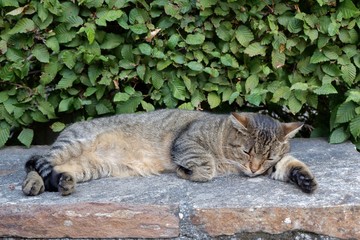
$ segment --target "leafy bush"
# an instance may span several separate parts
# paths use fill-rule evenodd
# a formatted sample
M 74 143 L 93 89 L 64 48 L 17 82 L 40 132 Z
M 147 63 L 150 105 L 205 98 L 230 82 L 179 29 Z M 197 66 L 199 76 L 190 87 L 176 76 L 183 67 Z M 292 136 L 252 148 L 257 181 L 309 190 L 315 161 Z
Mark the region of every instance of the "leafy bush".
M 360 128 L 360 97 L 359 82 L 360 54 L 359 50 L 360 2 L 350 0 L 303 0 L 282 1 L 278 0 L 222 0 L 157 0 L 153 1 L 135 0 L 81 0 L 77 1 L 41 0 L 0 0 L 1 28 L 0 55 L 0 147 L 10 139 L 16 138 L 28 147 L 34 138 L 33 127 L 38 123 L 46 123 L 55 131 L 62 131 L 70 113 L 70 122 L 108 114 L 153 110 L 161 107 L 191 109 L 211 109 L 215 110 L 245 108 L 265 109 L 279 117 L 303 118 L 315 127 L 314 136 L 328 135 L 332 143 L 342 142 L 350 138 L 359 146 Z

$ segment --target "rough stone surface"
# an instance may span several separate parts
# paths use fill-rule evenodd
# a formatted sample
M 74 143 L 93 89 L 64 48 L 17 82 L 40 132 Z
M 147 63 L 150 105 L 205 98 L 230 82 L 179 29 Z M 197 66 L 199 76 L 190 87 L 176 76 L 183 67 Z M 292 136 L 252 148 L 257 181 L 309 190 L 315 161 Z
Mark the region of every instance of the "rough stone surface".
M 47 238 L 106 238 L 154 238 L 207 239 L 211 238 L 226 239 L 230 238 L 254 239 L 360 239 L 360 161 L 359 154 L 351 143 L 329 145 L 324 139 L 295 139 L 292 143 L 292 153 L 309 165 L 318 179 L 319 187 L 315 193 L 310 195 L 305 194 L 290 184 L 272 180 L 266 177 L 249 178 L 235 175 L 220 177 L 206 183 L 194 183 L 177 178 L 174 174 L 146 177 L 134 177 L 122 179 L 110 178 L 79 184 L 75 193 L 67 197 L 63 197 L 56 193 L 47 192 L 35 197 L 25 197 L 21 191 L 21 183 L 25 175 L 23 164 L 29 155 L 45 151 L 47 147 L 33 147 L 29 149 L 18 147 L 8 147 L 0 151 L 0 236 Z

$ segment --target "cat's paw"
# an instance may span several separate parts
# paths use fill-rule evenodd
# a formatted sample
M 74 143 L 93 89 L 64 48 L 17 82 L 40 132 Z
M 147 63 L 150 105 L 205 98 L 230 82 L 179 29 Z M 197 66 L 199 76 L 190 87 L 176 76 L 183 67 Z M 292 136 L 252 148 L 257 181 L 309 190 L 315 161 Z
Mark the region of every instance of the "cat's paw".
M 315 191 L 317 187 L 317 182 L 315 178 L 308 169 L 307 169 L 303 167 L 293 167 L 290 171 L 290 175 L 289 177 L 291 181 L 298 185 L 303 192 L 307 193 L 311 193 Z
M 210 180 L 214 177 L 214 169 L 208 166 L 194 166 L 190 169 L 182 167 L 183 166 L 178 166 L 177 171 L 178 178 L 179 177 L 196 182 L 206 182 Z
M 59 180 L 58 189 L 61 194 L 61 195 L 65 196 L 69 195 L 75 191 L 75 187 L 76 183 L 75 178 L 69 173 L 62 173 L 60 178 Z
M 24 181 L 23 180 L 22 189 L 23 193 L 28 196 L 35 196 L 40 194 L 44 192 L 45 188 L 43 180 L 41 176 L 35 171 L 29 171 L 27 175 Z

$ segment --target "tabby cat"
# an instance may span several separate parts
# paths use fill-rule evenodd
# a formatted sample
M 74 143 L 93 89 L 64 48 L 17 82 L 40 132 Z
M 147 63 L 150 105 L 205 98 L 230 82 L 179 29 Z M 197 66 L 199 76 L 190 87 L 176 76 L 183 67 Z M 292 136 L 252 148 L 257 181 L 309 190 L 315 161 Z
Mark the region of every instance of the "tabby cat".
M 143 176 L 165 172 L 176 172 L 179 177 L 193 181 L 202 182 L 208 181 L 217 176 L 234 173 L 242 173 L 251 177 L 268 174 L 272 179 L 293 182 L 303 191 L 309 194 L 316 189 L 317 183 L 312 173 L 306 165 L 288 154 L 289 150 L 289 139 L 295 135 L 302 126 L 302 123 L 281 123 L 267 116 L 254 113 L 234 113 L 227 115 L 220 115 L 197 111 L 174 110 L 160 110 L 148 113 L 134 114 L 125 114 L 102 118 L 76 123 L 68 127 L 62 132 L 46 154 L 39 156 L 33 156 L 26 162 L 25 167 L 27 174 L 22 187 L 24 194 L 32 196 L 40 194 L 45 191 L 58 191 L 63 195 L 68 195 L 74 192 L 76 183 L 111 176 L 116 177 Z

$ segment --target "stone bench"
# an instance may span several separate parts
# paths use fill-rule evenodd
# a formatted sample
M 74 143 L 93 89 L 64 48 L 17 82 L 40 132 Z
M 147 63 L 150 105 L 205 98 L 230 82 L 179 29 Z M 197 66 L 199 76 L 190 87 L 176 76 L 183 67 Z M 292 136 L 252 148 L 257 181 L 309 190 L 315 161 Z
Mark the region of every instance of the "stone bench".
M 49 147 L 43 146 L 35 146 L 29 149 L 18 147 L 6 147 L 0 151 L 0 237 L 43 238 L 162 238 L 195 239 L 226 238 L 258 239 L 360 239 L 360 156 L 351 143 L 331 145 L 323 139 L 294 139 L 292 143 L 292 153 L 309 165 L 318 179 L 319 187 L 315 193 L 310 195 L 304 193 L 292 185 L 262 177 L 250 178 L 234 175 L 218 178 L 208 183 L 196 183 L 177 178 L 175 174 L 166 174 L 148 177 L 134 177 L 122 179 L 108 178 L 79 184 L 75 193 L 67 197 L 62 197 L 57 193 L 47 192 L 35 197 L 23 196 L 20 185 L 25 175 L 23 165 L 29 155 L 45 151 Z

